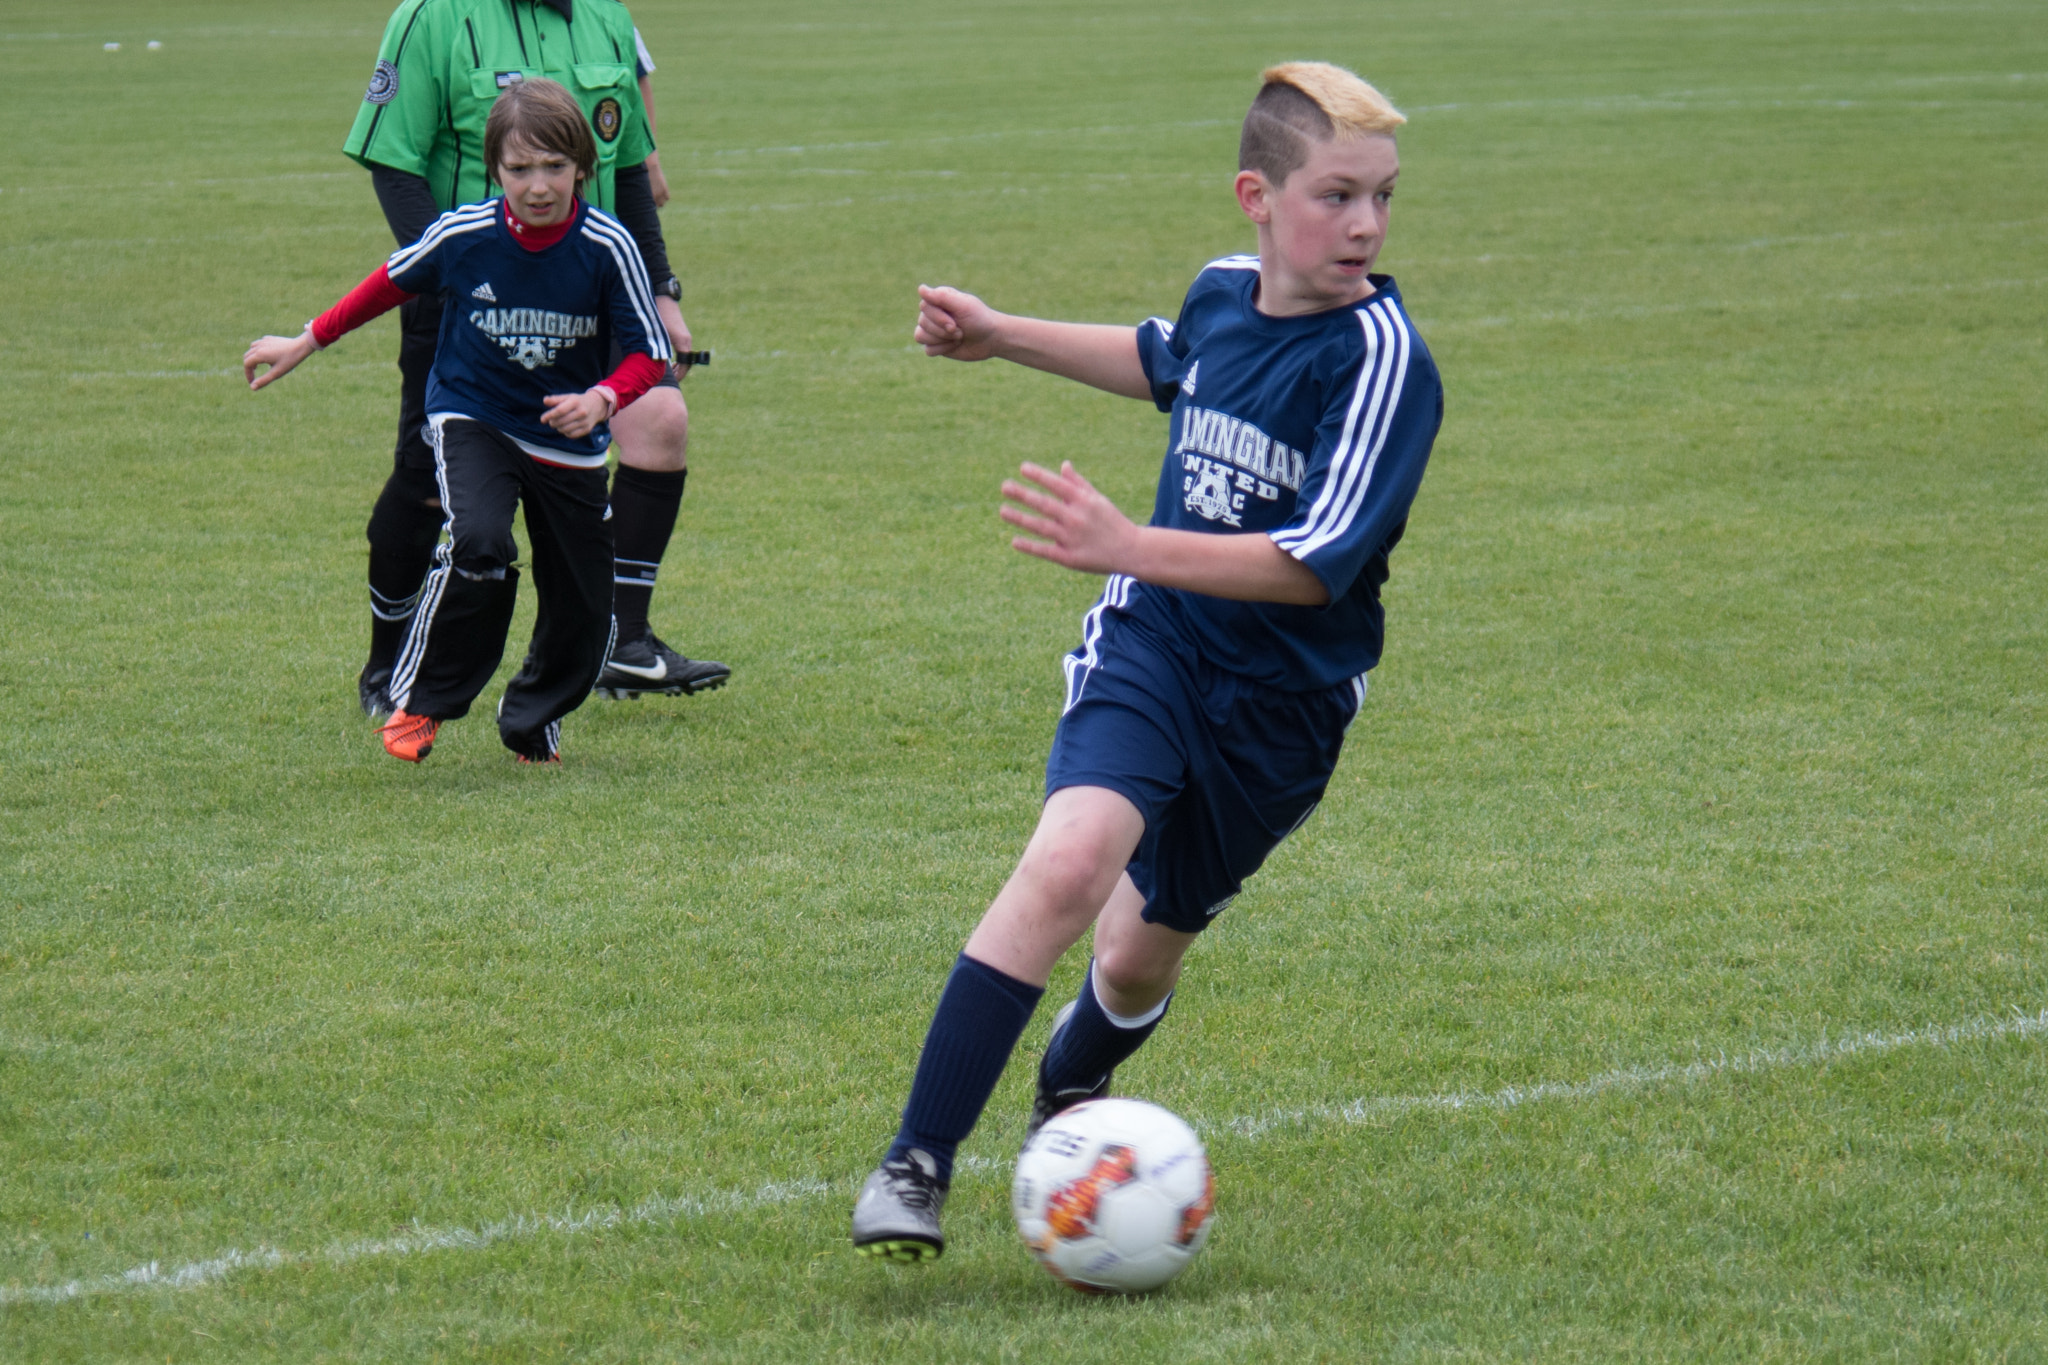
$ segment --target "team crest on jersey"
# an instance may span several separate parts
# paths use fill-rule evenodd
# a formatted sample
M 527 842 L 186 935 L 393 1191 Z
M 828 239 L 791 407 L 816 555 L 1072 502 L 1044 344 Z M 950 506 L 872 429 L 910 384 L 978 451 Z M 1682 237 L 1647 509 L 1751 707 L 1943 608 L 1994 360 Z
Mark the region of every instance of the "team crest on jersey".
M 573 347 L 578 339 L 597 336 L 597 316 L 574 315 L 529 308 L 491 308 L 472 311 L 467 320 L 493 338 L 512 362 L 530 371 L 555 361 L 560 353 Z
M 1188 470 L 1183 482 L 1185 508 L 1213 521 L 1220 521 L 1231 527 L 1241 526 L 1244 495 L 1231 488 L 1231 471 L 1219 464 L 1196 457 L 1184 457 Z
M 399 74 L 395 64 L 388 60 L 379 60 L 375 66 L 364 98 L 366 102 L 381 105 L 390 102 L 398 92 Z
M 614 142 L 620 134 L 622 123 L 622 113 L 620 104 L 615 98 L 607 97 L 598 103 L 592 113 L 592 122 L 598 137 L 606 143 Z

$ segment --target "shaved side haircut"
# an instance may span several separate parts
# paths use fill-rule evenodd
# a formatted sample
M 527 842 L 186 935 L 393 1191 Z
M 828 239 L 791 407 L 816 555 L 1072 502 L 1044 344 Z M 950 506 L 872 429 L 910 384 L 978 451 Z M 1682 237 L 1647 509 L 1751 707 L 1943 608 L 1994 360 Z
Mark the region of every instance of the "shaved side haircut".
M 1258 170 L 1276 189 L 1308 160 L 1312 145 L 1337 138 L 1393 134 L 1407 120 L 1375 87 L 1345 68 L 1322 62 L 1289 62 L 1270 67 L 1262 73 L 1263 85 L 1245 117 L 1241 135 L 1239 170 Z

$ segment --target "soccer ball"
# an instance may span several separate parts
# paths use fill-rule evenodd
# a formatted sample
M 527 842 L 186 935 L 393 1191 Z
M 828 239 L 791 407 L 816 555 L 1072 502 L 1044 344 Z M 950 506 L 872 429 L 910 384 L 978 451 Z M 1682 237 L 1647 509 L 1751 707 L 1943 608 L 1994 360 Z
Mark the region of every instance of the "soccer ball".
M 1162 1107 L 1133 1099 L 1107 1098 L 1083 1102 L 1051 1118 L 1026 1146 L 1019 1159 L 1013 1184 L 1013 1213 L 1021 1236 L 1053 1277 L 1082 1292 L 1137 1293 L 1159 1288 L 1184 1269 L 1209 1238 L 1214 1206 L 1214 1181 L 1202 1144 L 1186 1122 Z

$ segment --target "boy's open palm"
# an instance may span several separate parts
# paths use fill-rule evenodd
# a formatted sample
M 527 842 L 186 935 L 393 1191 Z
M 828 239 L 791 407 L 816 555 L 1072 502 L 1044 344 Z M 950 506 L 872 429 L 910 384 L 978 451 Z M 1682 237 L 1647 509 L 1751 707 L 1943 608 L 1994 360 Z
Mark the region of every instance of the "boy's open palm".
M 977 361 L 989 358 L 995 353 L 992 345 L 998 314 L 975 296 L 950 287 L 921 286 L 919 290 L 920 309 L 913 337 L 929 356 L 942 356 L 967 361 Z
M 1029 484 L 1007 479 L 1002 486 L 1003 495 L 1014 504 L 1001 507 L 1000 518 L 1028 534 L 1012 538 L 1013 548 L 1082 572 L 1115 573 L 1130 564 L 1138 539 L 1138 528 L 1068 462 L 1064 461 L 1058 474 L 1034 463 L 1024 463 L 1019 471 Z

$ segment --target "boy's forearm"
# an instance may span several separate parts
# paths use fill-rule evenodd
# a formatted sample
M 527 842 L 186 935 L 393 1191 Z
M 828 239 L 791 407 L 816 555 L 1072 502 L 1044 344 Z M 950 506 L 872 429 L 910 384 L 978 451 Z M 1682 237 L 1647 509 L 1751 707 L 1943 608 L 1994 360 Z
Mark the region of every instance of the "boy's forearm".
M 993 352 L 1000 357 L 1128 397 L 1150 399 L 1151 389 L 1139 359 L 1135 327 L 1060 322 L 1002 314 L 990 342 Z
M 380 266 L 332 307 L 313 319 L 308 329 L 319 347 L 325 348 L 345 334 L 412 299 L 415 295 L 400 288 L 391 281 L 387 266 Z
M 1317 606 L 1328 604 L 1328 590 L 1313 571 L 1275 544 L 1267 535 L 1254 533 L 1221 535 L 1148 526 L 1138 527 L 1129 551 L 1129 563 L 1119 571 L 1145 582 L 1231 600 Z

